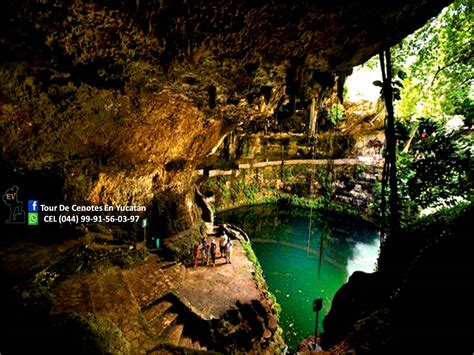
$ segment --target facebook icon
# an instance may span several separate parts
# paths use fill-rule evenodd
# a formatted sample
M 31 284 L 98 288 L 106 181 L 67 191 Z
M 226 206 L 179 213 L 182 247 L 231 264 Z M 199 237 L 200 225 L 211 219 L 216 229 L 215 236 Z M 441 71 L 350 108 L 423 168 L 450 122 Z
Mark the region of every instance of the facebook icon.
M 28 203 L 28 211 L 31 212 L 38 212 L 38 200 L 29 200 Z

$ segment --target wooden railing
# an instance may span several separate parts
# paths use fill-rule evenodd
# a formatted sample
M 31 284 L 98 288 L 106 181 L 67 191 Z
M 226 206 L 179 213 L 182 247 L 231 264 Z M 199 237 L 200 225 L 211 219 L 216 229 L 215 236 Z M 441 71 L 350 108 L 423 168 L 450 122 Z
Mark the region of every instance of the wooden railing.
M 201 176 L 203 175 L 211 177 L 218 176 L 228 176 L 235 175 L 240 170 L 262 168 L 280 166 L 309 165 L 319 165 L 323 166 L 328 164 L 330 162 L 335 165 L 360 165 L 382 167 L 383 165 L 383 159 L 377 158 L 376 159 L 369 157 L 358 157 L 360 158 L 342 159 L 303 159 L 285 160 L 269 161 L 246 163 L 238 164 L 237 168 L 231 169 L 198 169 L 194 171 L 194 176 Z

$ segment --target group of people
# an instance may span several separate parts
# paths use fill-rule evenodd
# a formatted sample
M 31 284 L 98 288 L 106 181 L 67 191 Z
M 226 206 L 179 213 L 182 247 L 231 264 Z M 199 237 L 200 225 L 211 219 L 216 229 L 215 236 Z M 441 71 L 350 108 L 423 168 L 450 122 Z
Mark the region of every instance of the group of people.
M 196 267 L 201 260 L 202 265 L 207 265 L 211 264 L 214 268 L 216 261 L 218 247 L 215 239 L 211 238 L 210 244 L 207 239 L 203 238 L 200 245 L 196 245 L 194 248 L 194 267 Z M 228 235 L 223 231 L 218 239 L 219 251 L 220 253 L 219 258 L 225 257 L 226 263 L 231 263 L 231 259 L 233 246 L 232 241 Z

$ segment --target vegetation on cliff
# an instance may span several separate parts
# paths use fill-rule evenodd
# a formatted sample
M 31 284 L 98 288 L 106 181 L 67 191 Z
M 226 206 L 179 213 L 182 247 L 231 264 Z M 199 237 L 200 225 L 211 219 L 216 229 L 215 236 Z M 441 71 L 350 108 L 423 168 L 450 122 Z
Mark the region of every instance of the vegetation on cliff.
M 473 103 L 472 2 L 458 0 L 419 31 L 404 41 L 402 48 L 395 48 L 393 69 L 397 119 L 397 180 L 403 227 L 399 235 L 388 235 L 382 246 L 377 271 L 372 274 L 355 273 L 335 297 L 332 310 L 325 320 L 327 346 L 338 344 L 333 350 L 339 353 L 360 352 L 368 354 L 409 352 L 418 353 L 469 353 L 472 348 L 470 337 L 471 328 L 469 316 L 472 312 L 471 292 L 472 268 L 469 250 L 472 243 L 473 197 L 473 158 L 472 111 Z
M 474 15 L 472 2 L 467 0 L 456 0 L 452 5 L 444 9 L 440 15 L 432 19 L 423 27 L 402 41 L 397 50 L 397 60 L 406 72 L 406 76 L 401 91 L 402 100 L 397 105 L 398 117 L 410 120 L 414 117 L 427 117 L 440 118 L 446 115 L 461 115 L 465 117 L 467 125 L 471 125 L 474 115 L 473 81 L 474 71 L 473 61 L 474 57 L 474 30 L 472 26 L 472 19 Z
M 471 1 L 457 0 L 429 23 L 402 42 L 401 46 L 396 50 L 398 66 L 403 68 L 407 74 L 402 82 L 401 97 L 396 106 L 399 119 L 399 164 L 401 168 L 398 178 L 401 186 L 400 197 L 402 202 L 409 211 L 409 217 L 423 209 L 454 205 L 460 201 L 471 201 L 474 189 L 473 170 L 474 137 L 471 132 L 474 109 L 474 89 L 473 85 L 474 65 L 472 18 L 474 14 Z
M 472 47 L 473 30 L 471 25 L 473 13 L 472 5 L 469 1 L 457 0 L 419 30 L 405 39 L 398 45 L 392 49 L 393 61 L 391 70 L 392 76 L 393 101 L 396 115 L 397 161 L 397 181 L 399 206 L 395 208 L 396 213 L 400 209 L 403 223 L 421 214 L 443 206 L 452 206 L 459 202 L 472 200 L 473 188 L 472 182 L 474 142 L 472 132 L 472 122 L 474 99 L 473 75 L 474 69 Z M 377 195 L 382 198 L 380 213 L 385 209 L 383 195 L 391 193 L 393 184 Z M 374 66 L 375 58 L 369 62 L 369 66 Z M 374 81 L 375 85 L 382 86 L 381 81 Z

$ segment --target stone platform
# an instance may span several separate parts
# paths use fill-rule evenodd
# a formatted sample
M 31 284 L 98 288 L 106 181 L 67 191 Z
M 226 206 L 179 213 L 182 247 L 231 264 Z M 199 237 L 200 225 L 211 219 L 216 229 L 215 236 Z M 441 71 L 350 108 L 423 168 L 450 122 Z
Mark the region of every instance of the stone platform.
M 224 257 L 220 258 L 218 253 L 215 267 L 207 266 L 190 267 L 186 269 L 185 281 L 180 284 L 173 292 L 182 302 L 201 318 L 206 320 L 217 319 L 221 318 L 224 314 L 238 302 L 243 303 L 250 303 L 252 300 L 259 299 L 261 293 L 256 286 L 253 276 L 255 272 L 255 267 L 248 259 L 240 243 L 234 240 L 232 259 L 232 263 L 227 264 Z
M 230 312 L 240 314 L 243 306 L 253 310 L 258 302 L 258 311 L 266 314 L 245 315 L 239 315 L 240 323 L 245 323 L 249 317 L 257 319 L 259 323 L 255 335 L 256 344 L 269 342 L 276 329 L 276 321 L 271 309 L 262 291 L 254 280 L 255 267 L 248 259 L 240 242 L 234 241 L 232 263 L 226 264 L 224 258 L 217 258 L 215 267 L 208 266 L 186 267 L 179 263 L 162 261 L 155 255 L 150 255 L 147 260 L 128 270 L 112 267 L 102 272 L 78 275 L 63 283 L 55 290 L 54 297 L 55 302 L 52 313 L 56 314 L 64 312 L 89 312 L 109 318 L 120 328 L 125 339 L 129 342 L 132 354 L 161 353 L 163 345 L 196 350 L 212 350 L 221 349 L 220 340 L 222 329 L 213 333 L 212 324 L 218 324 Z M 202 329 L 196 329 L 196 323 L 191 322 L 191 317 L 208 329 L 209 336 L 202 336 Z M 234 329 L 241 326 L 233 324 Z

